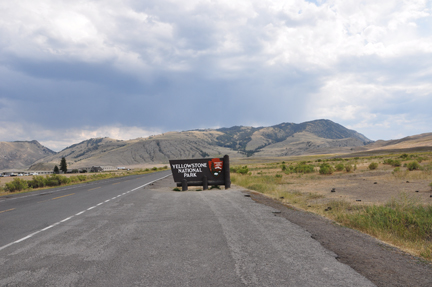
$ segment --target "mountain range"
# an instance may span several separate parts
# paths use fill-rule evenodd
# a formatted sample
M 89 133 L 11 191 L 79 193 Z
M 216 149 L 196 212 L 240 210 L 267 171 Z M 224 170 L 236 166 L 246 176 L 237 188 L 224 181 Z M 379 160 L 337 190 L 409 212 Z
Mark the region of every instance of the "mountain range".
M 290 123 L 284 123 L 268 127 L 258 127 L 236 126 L 228 128 L 197 130 L 178 132 L 171 132 L 149 137 L 123 141 L 109 138 L 94 138 L 72 145 L 57 153 L 45 148 L 36 141 L 26 142 L 0 142 L 0 170 L 30 167 L 30 170 L 52 170 L 54 165 L 58 165 L 62 157 L 66 157 L 69 168 L 78 168 L 96 165 L 131 166 L 143 164 L 167 163 L 169 159 L 190 158 L 217 157 L 227 154 L 231 157 L 273 157 L 309 154 L 344 153 L 367 150 L 369 146 L 373 148 L 386 148 L 385 141 L 374 142 L 358 132 L 346 128 L 329 120 L 316 120 L 298 124 Z M 31 156 L 17 143 L 27 143 L 31 151 Z M 8 150 L 1 148 L 4 146 L 18 146 L 15 151 L 12 147 Z M 388 147 L 402 142 L 387 144 Z M 416 137 L 417 143 L 421 140 Z
M 36 161 L 42 158 L 56 154 L 55 152 L 45 147 L 35 140 L 31 141 L 26 141 L 4 142 L 0 142 L 0 170 L 26 169 L 32 164 Z

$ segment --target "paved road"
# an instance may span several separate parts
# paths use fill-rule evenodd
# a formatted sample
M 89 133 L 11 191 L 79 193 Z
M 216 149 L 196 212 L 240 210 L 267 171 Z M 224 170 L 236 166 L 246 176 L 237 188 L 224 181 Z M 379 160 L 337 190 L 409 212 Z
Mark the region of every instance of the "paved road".
M 27 239 L 8 246 L 0 251 L 0 286 L 373 286 L 373 284 L 346 265 L 339 263 L 334 254 L 326 250 L 305 231 L 283 218 L 274 215 L 271 208 L 254 202 L 238 190 L 215 190 L 196 192 L 173 192 L 162 186 L 173 186 L 172 178 L 169 177 L 151 186 L 136 188 L 145 184 L 154 178 L 137 178 L 115 185 L 109 182 L 86 189 L 87 197 L 83 197 L 76 205 L 85 204 L 72 210 L 62 219 L 56 218 L 29 231 L 37 233 Z M 32 204 L 53 204 L 62 209 L 69 209 L 70 204 L 60 204 L 60 200 L 70 200 L 77 194 L 65 196 L 75 191 L 69 190 L 50 196 L 46 201 Z M 3 225 L 3 216 L 8 215 L 8 222 L 13 222 L 12 213 L 32 205 L 23 203 L 14 210 L 0 213 L 1 232 L 13 230 Z M 100 205 L 93 198 L 96 192 L 109 195 Z M 55 207 L 44 205 L 47 211 L 33 212 L 33 214 L 47 213 L 46 219 Z M 10 239 L 2 234 L 1 244 Z M 7 202 L 0 202 L 0 212 L 4 206 Z M 40 232 L 55 223 L 59 224 Z M 12 240 L 18 241 L 16 233 Z M 26 226 L 25 218 L 21 217 Z
M 82 184 L 70 186 L 19 194 L 0 198 L 0 250 L 9 244 L 48 227 L 87 209 L 111 199 L 137 187 L 170 174 L 170 170 L 156 173 L 103 180 Z

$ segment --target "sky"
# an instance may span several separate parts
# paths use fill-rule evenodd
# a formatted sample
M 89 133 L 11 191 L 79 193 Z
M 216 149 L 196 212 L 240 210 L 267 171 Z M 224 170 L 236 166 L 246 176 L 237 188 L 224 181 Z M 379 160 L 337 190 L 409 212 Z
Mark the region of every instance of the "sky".
M 172 131 L 236 126 L 269 126 L 287 122 L 298 123 L 318 119 L 328 119 L 361 133 L 373 140 L 389 140 L 432 131 L 432 1 L 342 0 L 321 1 L 289 0 L 75 0 L 0 0 L 0 141 L 35 140 L 56 151 L 90 138 L 107 137 L 125 140 Z

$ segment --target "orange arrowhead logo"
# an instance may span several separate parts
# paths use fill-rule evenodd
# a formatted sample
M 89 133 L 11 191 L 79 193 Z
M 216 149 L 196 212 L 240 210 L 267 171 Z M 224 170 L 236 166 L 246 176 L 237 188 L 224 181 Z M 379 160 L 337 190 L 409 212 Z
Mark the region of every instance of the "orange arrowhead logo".
M 218 158 L 213 158 L 212 160 L 208 162 L 209 164 L 209 168 L 211 172 L 215 177 L 219 177 L 222 172 L 223 166 L 223 161 Z

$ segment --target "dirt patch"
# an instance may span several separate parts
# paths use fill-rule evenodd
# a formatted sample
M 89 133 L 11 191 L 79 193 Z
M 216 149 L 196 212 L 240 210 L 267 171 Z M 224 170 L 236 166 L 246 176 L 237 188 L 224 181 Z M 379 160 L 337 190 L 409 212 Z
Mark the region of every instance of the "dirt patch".
M 242 191 L 245 193 L 250 194 L 251 198 L 256 202 L 270 206 L 282 212 L 276 215 L 283 217 L 291 222 L 300 226 L 309 232 L 315 240 L 319 242 L 326 248 L 337 254 L 339 261 L 350 266 L 378 286 L 388 287 L 397 286 L 414 286 L 418 287 L 423 286 L 432 286 L 432 265 L 418 258 L 403 252 L 372 237 L 357 231 L 337 225 L 333 222 L 318 215 L 302 211 L 296 210 L 261 194 L 249 191 Z
M 424 203 L 432 203 L 432 193 L 430 185 L 429 187 L 430 180 L 420 179 L 411 180 L 401 179 L 397 179 L 392 175 L 390 170 L 385 171 L 368 171 L 352 173 L 336 173 L 330 176 L 314 175 L 305 175 L 299 178 L 294 175 L 288 176 L 284 180 L 289 184 L 288 191 L 299 191 L 303 193 L 314 193 L 326 196 L 316 203 L 323 203 L 335 200 L 345 200 L 352 203 L 367 204 L 382 204 L 398 197 L 403 193 Z M 336 192 L 330 192 L 334 188 Z M 418 172 L 414 170 L 413 175 Z

